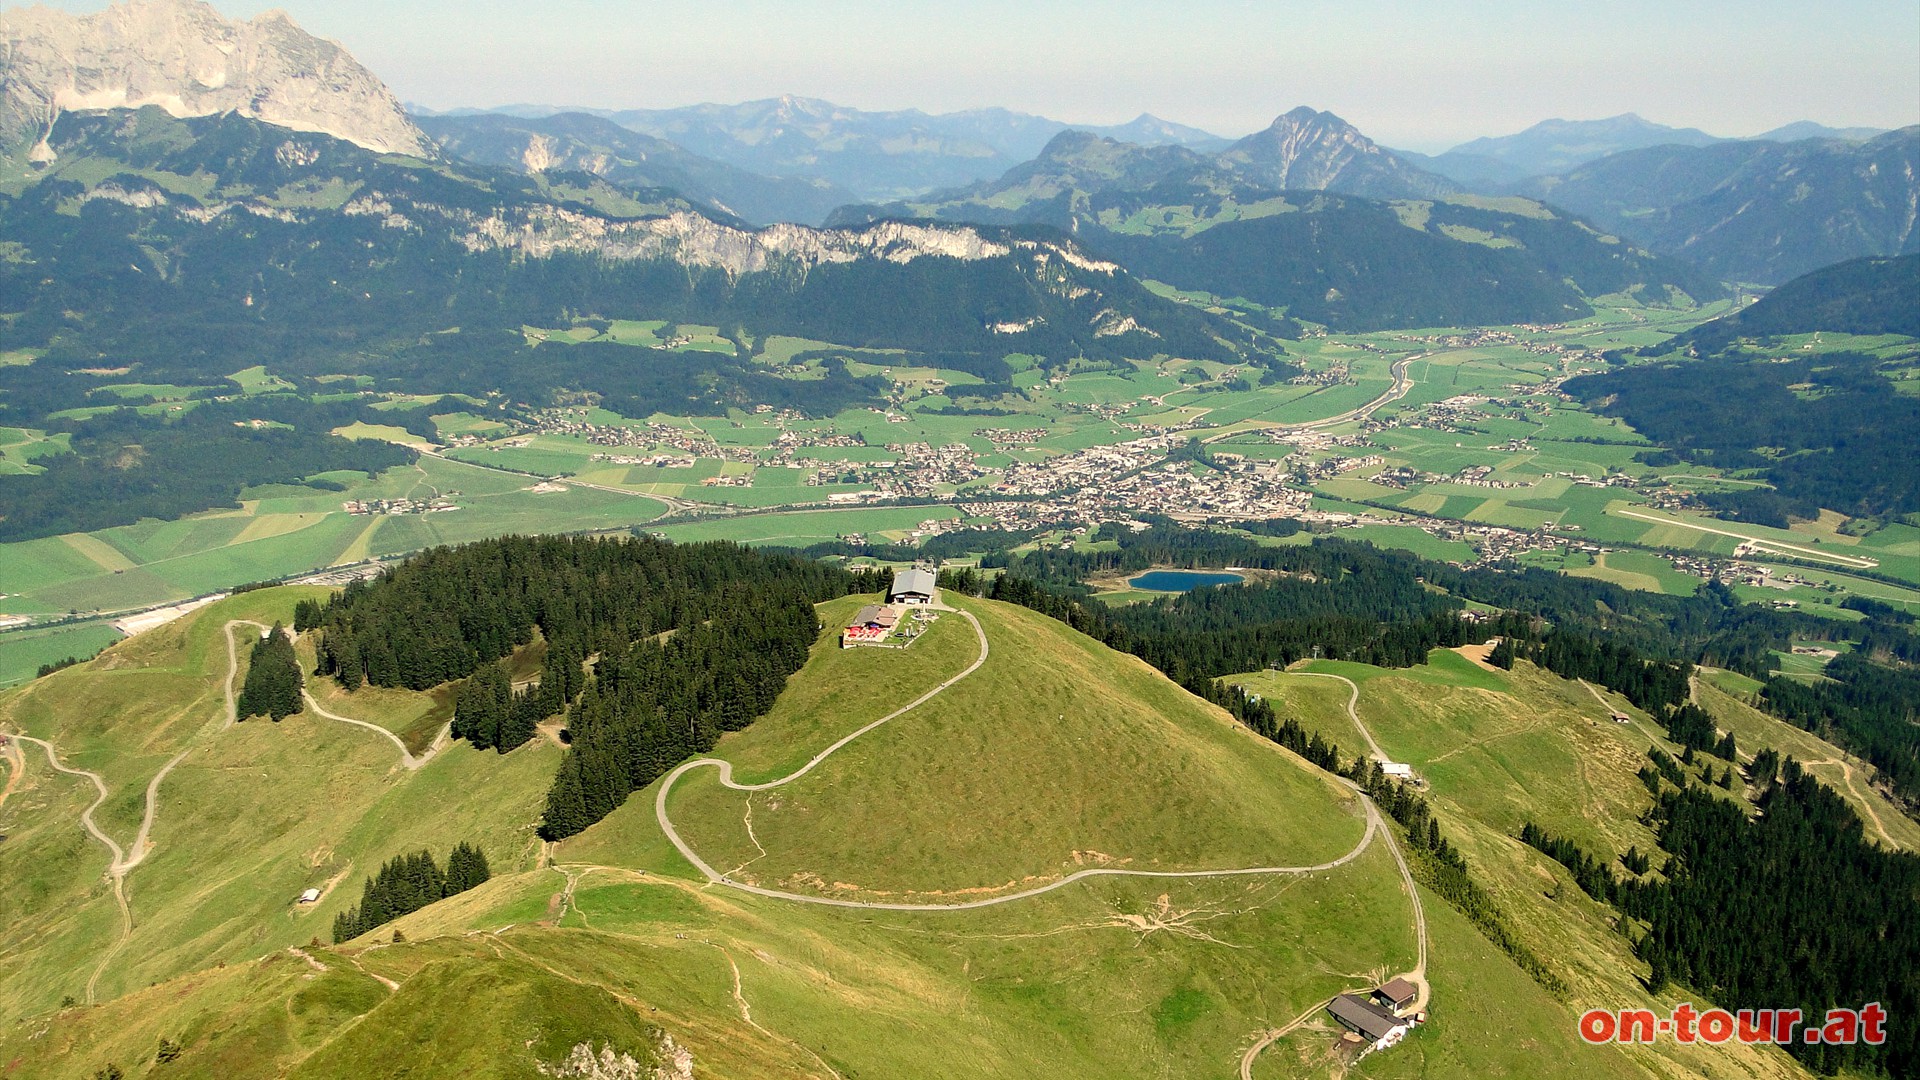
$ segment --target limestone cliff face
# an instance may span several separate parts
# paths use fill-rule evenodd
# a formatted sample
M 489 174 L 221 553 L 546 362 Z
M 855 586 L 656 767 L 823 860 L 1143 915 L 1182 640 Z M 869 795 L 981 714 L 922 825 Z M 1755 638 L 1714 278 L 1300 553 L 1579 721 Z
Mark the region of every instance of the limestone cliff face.
M 277 10 L 248 21 L 229 21 L 201 0 L 127 0 L 94 15 L 75 15 L 39 6 L 0 12 L 0 138 L 9 144 L 32 143 L 31 157 L 40 163 L 53 159 L 45 138 L 61 112 L 158 106 L 177 116 L 202 116 L 231 112 L 290 129 L 328 134 L 376 152 L 431 157 L 434 145 L 414 126 L 391 91 L 339 45 L 310 35 Z
M 761 272 L 783 266 L 801 267 L 875 259 L 902 264 L 931 255 L 970 261 L 1006 256 L 1012 248 L 984 237 L 972 228 L 887 222 L 865 228 L 825 230 L 781 223 L 759 230 L 740 229 L 688 211 L 642 220 L 611 220 L 560 207 L 541 207 L 455 222 L 456 234 L 469 250 L 511 249 L 538 259 L 560 254 L 588 254 L 615 260 L 673 259 L 684 265 L 717 268 L 734 275 Z M 1075 264 L 1111 273 L 1118 268 L 1074 255 Z M 1022 244 L 1036 251 L 1036 261 L 1045 261 L 1039 244 Z M 1047 245 L 1051 251 L 1067 256 L 1065 249 Z

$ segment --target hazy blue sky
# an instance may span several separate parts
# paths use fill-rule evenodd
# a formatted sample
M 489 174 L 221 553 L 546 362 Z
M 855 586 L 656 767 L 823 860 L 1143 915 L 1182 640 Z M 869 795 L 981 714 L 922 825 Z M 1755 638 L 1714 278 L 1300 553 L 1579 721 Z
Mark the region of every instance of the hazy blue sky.
M 1583 120 L 1634 111 L 1656 121 L 1731 136 L 1754 134 L 1792 120 L 1891 127 L 1920 122 L 1920 4 L 1912 0 L 1597 0 L 1577 3 L 1505 0 L 1270 2 L 1251 0 L 1055 2 L 1044 0 L 745 0 L 550 0 L 535 4 L 495 0 L 223 0 L 215 5 L 231 16 L 284 7 L 307 29 L 342 42 L 407 100 L 437 108 L 527 102 L 615 107 L 655 107 L 801 93 L 863 108 L 944 111 L 995 104 L 1086 124 L 1121 122 L 1144 111 L 1230 135 L 1245 134 L 1297 104 L 1334 111 L 1386 144 L 1431 151 L 1480 134 L 1510 134 L 1548 116 Z M 69 11 L 99 11 L 105 0 L 55 0 Z

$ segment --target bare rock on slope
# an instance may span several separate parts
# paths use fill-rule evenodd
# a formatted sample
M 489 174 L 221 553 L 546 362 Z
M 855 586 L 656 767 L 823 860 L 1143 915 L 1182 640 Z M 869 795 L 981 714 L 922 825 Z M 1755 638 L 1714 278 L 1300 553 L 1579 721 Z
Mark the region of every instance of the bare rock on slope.
M 431 157 L 434 145 L 416 128 L 388 88 L 338 44 L 306 33 L 282 12 L 268 12 L 250 21 L 229 21 L 201 0 L 128 0 L 93 15 L 77 15 L 39 6 L 0 13 L 0 139 L 12 147 L 31 143 L 30 158 L 43 162 L 53 159 L 45 138 L 61 112 L 158 106 L 179 117 L 233 112 L 286 128 L 332 135 L 376 152 Z

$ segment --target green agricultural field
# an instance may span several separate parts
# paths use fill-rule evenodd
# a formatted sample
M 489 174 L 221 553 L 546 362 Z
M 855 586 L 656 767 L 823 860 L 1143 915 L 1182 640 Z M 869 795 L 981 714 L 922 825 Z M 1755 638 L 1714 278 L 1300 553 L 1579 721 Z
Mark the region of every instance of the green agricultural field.
M 303 487 L 263 487 L 243 492 L 240 510 L 217 510 L 174 521 L 151 521 L 82 534 L 0 545 L 0 611 L 25 614 L 130 610 L 225 590 L 239 584 L 279 578 L 433 546 L 513 533 L 618 530 L 658 518 L 666 506 L 644 495 L 570 486 L 543 492 L 532 491 L 536 479 L 425 455 L 414 466 L 395 467 L 372 479 L 358 473 L 335 474 L 349 489 L 338 493 Z M 346 499 L 451 498 L 460 508 L 451 512 L 408 515 L 351 515 L 341 508 Z
M 0 687 L 7 687 L 32 679 L 41 666 L 77 656 L 87 658 L 123 637 L 118 631 L 101 621 L 50 627 L 0 631 Z
M 255 366 L 230 374 L 227 378 L 239 386 L 244 394 L 255 394 L 295 389 L 293 384 L 268 372 L 264 366 Z
M 1594 556 L 1592 564 L 1585 568 L 1568 570 L 1573 576 L 1590 577 L 1613 582 L 1625 587 L 1674 595 L 1692 595 L 1703 582 L 1702 578 L 1675 570 L 1670 561 L 1650 553 L 1635 551 L 1610 551 Z
M 71 435 L 67 432 L 58 432 L 51 435 L 44 431 L 33 429 L 0 427 L 0 475 L 39 472 L 44 468 L 35 461 L 40 457 L 69 452 Z

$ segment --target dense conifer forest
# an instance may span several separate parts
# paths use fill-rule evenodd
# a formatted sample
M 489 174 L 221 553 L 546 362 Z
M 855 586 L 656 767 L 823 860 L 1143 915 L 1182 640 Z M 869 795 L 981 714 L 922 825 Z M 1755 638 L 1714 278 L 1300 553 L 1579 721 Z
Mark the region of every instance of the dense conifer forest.
M 235 506 L 242 489 L 263 483 L 299 484 L 316 473 L 348 469 L 371 473 L 415 460 L 415 451 L 379 440 L 351 440 L 329 434 L 332 428 L 360 418 L 365 406 L 316 406 L 301 399 L 278 395 L 244 402 L 207 402 L 172 417 L 150 416 L 125 407 L 71 425 L 73 452 L 40 457 L 44 473 L 0 475 L 0 543 L 130 524 L 144 518 L 172 519 L 210 508 Z M 0 415 L 20 412 L 23 403 L 11 400 Z M 408 419 L 375 413 L 379 423 Z
M 541 834 L 552 840 L 581 831 L 680 760 L 711 748 L 722 732 L 742 728 L 767 710 L 820 634 L 814 604 L 849 591 L 883 588 L 881 575 L 860 575 L 789 555 L 760 553 L 728 543 L 677 545 L 649 538 L 509 537 L 423 553 L 372 581 L 353 584 L 326 604 L 304 603 L 296 611 L 296 627 L 319 630 L 319 673 L 337 677 L 350 691 L 366 684 L 424 690 L 459 679 L 453 733 L 481 749 L 510 750 L 531 738 L 539 721 L 564 713 L 569 749 L 549 794 Z M 538 633 L 548 646 L 538 685 L 515 692 L 499 661 Z
M 1651 860 L 1633 850 L 1620 859 L 1625 874 L 1615 874 L 1609 857 L 1596 857 L 1528 822 L 1520 838 L 1565 865 L 1583 890 L 1631 918 L 1636 954 L 1650 964 L 1650 987 L 1657 992 L 1670 983 L 1701 992 L 1728 1010 L 1799 1008 L 1816 1027 L 1829 1008 L 1855 1008 L 1878 1001 L 1892 1018 L 1910 1018 L 1920 1006 L 1920 985 L 1911 977 L 1920 967 L 1920 856 L 1881 848 L 1866 840 L 1862 822 L 1846 802 L 1789 759 L 1768 750 L 1758 754 L 1749 770 L 1755 813 L 1680 776 L 1673 786 L 1659 786 L 1650 816 L 1667 857 L 1658 877 L 1645 876 Z M 1920 1067 L 1920 1029 L 1896 1019 L 1883 1046 L 1793 1043 L 1788 1051 L 1823 1074 L 1848 1069 L 1905 1077 Z
M 265 714 L 276 722 L 303 709 L 302 694 L 303 676 L 292 641 L 281 624 L 277 623 L 252 647 L 247 675 L 235 705 L 236 720 Z
M 1900 515 L 1920 510 L 1920 473 L 1893 465 L 1920 457 L 1920 400 L 1898 391 L 1875 355 L 1841 352 L 1801 353 L 1783 348 L 1736 347 L 1700 360 L 1678 355 L 1567 381 L 1565 390 L 1598 411 L 1624 419 L 1642 434 L 1685 458 L 1724 470 L 1761 470 L 1785 502 L 1772 505 L 1750 497 L 1731 504 L 1744 513 L 1788 512 L 1799 506 L 1827 507 L 1855 516 Z

